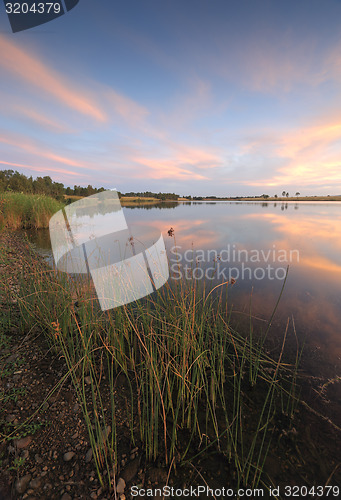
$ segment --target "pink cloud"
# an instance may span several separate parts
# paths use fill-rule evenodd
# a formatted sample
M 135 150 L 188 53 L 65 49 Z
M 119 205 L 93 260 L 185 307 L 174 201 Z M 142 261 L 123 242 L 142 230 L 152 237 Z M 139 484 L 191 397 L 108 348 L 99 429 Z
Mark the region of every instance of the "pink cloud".
M 46 150 L 46 147 L 28 140 L 20 135 L 16 136 L 12 135 L 0 136 L 0 141 L 15 148 L 15 150 L 21 150 L 28 154 L 36 156 L 40 158 L 45 158 L 52 161 L 75 167 L 82 168 L 84 167 L 84 164 L 74 160 L 74 159 L 65 157 Z
M 61 133 L 68 133 L 72 132 L 71 128 L 64 124 L 59 123 L 55 120 L 52 119 L 44 114 L 39 113 L 35 109 L 24 106 L 11 106 L 10 111 L 12 113 L 14 112 L 22 116 L 26 117 L 30 120 L 32 120 L 40 125 L 45 129 L 49 129 L 54 132 Z
M 147 109 L 131 99 L 118 93 L 112 89 L 101 89 L 101 94 L 109 105 L 117 115 L 121 118 L 131 126 L 134 127 L 138 126 L 142 124 L 149 113 Z
M 241 181 L 242 184 L 247 185 L 267 187 L 286 186 L 295 185 L 299 190 L 307 184 L 318 186 L 322 185 L 341 186 L 340 170 L 341 166 L 341 122 L 332 116 L 326 116 L 318 120 L 315 124 L 285 131 L 281 133 L 273 134 L 270 138 L 266 133 L 264 139 L 260 138 L 250 142 L 240 148 L 241 158 L 245 154 L 254 154 L 281 162 L 281 166 L 269 173 L 269 169 L 260 174 L 259 179 Z
M 61 75 L 28 51 L 19 47 L 3 35 L 0 35 L 0 66 L 7 71 L 24 81 L 54 97 L 61 103 L 83 115 L 88 116 L 97 121 L 103 122 L 107 121 L 107 116 L 99 106 L 96 101 L 89 93 L 78 87 L 74 87 L 65 77 Z
M 162 179 L 183 180 L 187 179 L 196 180 L 203 180 L 208 178 L 200 174 L 197 174 L 190 170 L 181 166 L 181 161 L 177 159 L 175 160 L 170 160 L 150 158 L 140 158 L 136 157 L 131 160 L 137 164 L 141 165 L 148 170 L 137 172 L 137 176 L 152 179 Z
M 50 172 L 58 174 L 64 174 L 73 176 L 77 176 L 80 174 L 79 173 L 66 170 L 58 168 L 58 169 L 46 167 L 47 166 L 41 167 L 17 163 L 2 161 L 0 159 L 0 164 L 6 165 L 8 166 L 17 167 L 25 169 L 27 169 L 38 172 Z

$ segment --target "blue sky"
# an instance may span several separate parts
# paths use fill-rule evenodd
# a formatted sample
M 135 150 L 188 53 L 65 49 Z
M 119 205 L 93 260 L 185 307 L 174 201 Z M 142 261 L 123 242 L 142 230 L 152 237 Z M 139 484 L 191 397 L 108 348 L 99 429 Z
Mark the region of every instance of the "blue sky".
M 337 0 L 264 1 L 202 0 L 155 0 L 100 1 L 80 0 L 79 4 L 67 14 L 45 25 L 13 35 L 2 3 L 0 10 L 0 89 L 1 101 L 0 124 L 0 168 L 18 170 L 29 176 L 48 175 L 70 187 L 75 184 L 114 187 L 122 191 L 170 191 L 182 194 L 227 196 L 268 193 L 335 194 L 341 194 L 341 2 Z

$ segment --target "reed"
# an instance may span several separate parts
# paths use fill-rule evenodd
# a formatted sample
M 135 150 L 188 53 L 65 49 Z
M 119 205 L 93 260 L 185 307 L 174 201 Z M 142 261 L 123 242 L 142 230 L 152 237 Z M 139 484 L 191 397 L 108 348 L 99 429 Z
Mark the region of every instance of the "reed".
M 13 230 L 24 229 L 32 229 L 47 228 L 52 215 L 65 205 L 53 198 L 47 196 L 9 192 L 0 193 L 0 229 L 9 229 Z
M 264 348 L 264 339 L 255 337 L 251 322 L 249 332 L 238 332 L 231 325 L 230 312 L 226 306 L 225 293 L 230 284 L 224 283 L 211 293 L 206 290 L 205 284 L 196 280 L 167 284 L 146 298 L 107 312 L 100 310 L 90 282 L 75 279 L 48 268 L 31 251 L 24 266 L 25 272 L 18 298 L 25 327 L 38 324 L 43 329 L 52 348 L 64 356 L 68 372 L 82 406 L 99 478 L 102 484 L 112 488 L 117 468 L 117 414 L 123 415 L 129 426 L 132 443 L 142 442 L 147 461 L 162 456 L 166 464 L 193 462 L 201 455 L 213 449 L 224 455 L 235 472 L 236 486 L 255 486 L 264 481 L 264 464 L 271 441 L 271 423 L 277 414 L 287 412 L 292 416 L 296 399 L 296 378 L 299 356 L 293 366 L 282 362 L 286 336 L 285 332 L 282 349 L 277 358 L 269 357 Z M 123 380 L 126 397 L 123 407 L 116 390 L 119 379 Z

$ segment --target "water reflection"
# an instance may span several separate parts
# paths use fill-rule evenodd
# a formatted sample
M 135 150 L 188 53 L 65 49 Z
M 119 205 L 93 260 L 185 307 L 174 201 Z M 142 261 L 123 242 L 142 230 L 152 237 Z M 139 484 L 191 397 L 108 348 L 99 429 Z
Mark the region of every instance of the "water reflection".
M 127 223 L 142 227 L 146 225 L 154 228 L 163 233 L 171 266 L 180 256 L 184 265 L 186 256 L 192 255 L 193 265 L 205 269 L 215 266 L 228 270 L 233 267 L 240 271 L 242 263 L 252 271 L 239 278 L 230 293 L 229 299 L 236 309 L 243 310 L 249 302 L 251 291 L 254 314 L 263 318 L 269 318 L 283 284 L 283 279 L 272 279 L 267 273 L 263 278 L 261 270 L 254 274 L 256 268 L 266 269 L 269 264 L 275 270 L 289 265 L 289 274 L 276 319 L 279 331 L 283 331 L 287 317 L 294 317 L 298 336 L 307 338 L 307 342 L 326 353 L 334 365 L 341 358 L 341 295 L 340 291 L 341 273 L 341 204 L 337 202 L 324 203 L 294 202 L 283 203 L 201 202 L 196 201 L 176 204 L 136 205 L 123 208 Z M 193 258 L 200 251 L 211 251 L 211 255 L 197 263 Z M 46 240 L 40 236 L 36 239 L 38 246 L 44 247 Z M 167 232 L 172 226 L 175 231 L 174 237 L 169 237 Z M 231 249 L 244 252 L 233 258 Z M 250 258 L 259 251 L 259 258 L 254 261 Z M 294 258 L 290 258 L 291 251 L 297 251 Z M 279 255 L 288 256 L 284 260 L 279 259 Z M 230 253 L 228 260 L 226 252 L 229 247 Z M 174 245 L 176 249 L 177 258 L 174 254 Z M 275 250 L 277 258 L 272 258 Z M 213 287 L 214 280 L 209 281 Z

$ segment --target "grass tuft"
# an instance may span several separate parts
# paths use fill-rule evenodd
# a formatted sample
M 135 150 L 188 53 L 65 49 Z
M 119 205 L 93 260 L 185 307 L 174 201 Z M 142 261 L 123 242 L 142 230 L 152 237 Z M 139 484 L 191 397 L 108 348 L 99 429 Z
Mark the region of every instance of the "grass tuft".
M 101 311 L 90 283 L 60 273 L 47 267 L 31 252 L 24 266 L 25 274 L 18 297 L 23 320 L 28 327 L 38 324 L 44 331 L 51 347 L 63 356 L 84 414 L 99 479 L 112 487 L 117 466 L 117 414 L 123 415 L 129 428 L 132 444 L 142 443 L 147 461 L 162 457 L 166 465 L 191 462 L 207 452 L 214 450 L 223 455 L 233 470 L 236 486 L 256 486 L 265 482 L 263 471 L 276 420 L 285 413 L 292 418 L 296 402 L 296 385 L 297 363 L 290 366 L 282 362 L 287 330 L 277 359 L 270 357 L 265 351 L 263 338 L 256 338 L 251 323 L 249 332 L 241 333 L 232 327 L 224 293 L 230 284 L 225 283 L 213 293 L 206 290 L 197 280 L 168 284 L 142 300 L 105 312 Z M 118 386 L 124 389 L 125 401 L 118 399 Z
M 0 193 L 0 229 L 9 229 L 13 230 L 24 229 L 33 229 L 48 228 L 50 217 L 64 206 L 62 203 L 49 196 L 7 192 L 5 193 Z

